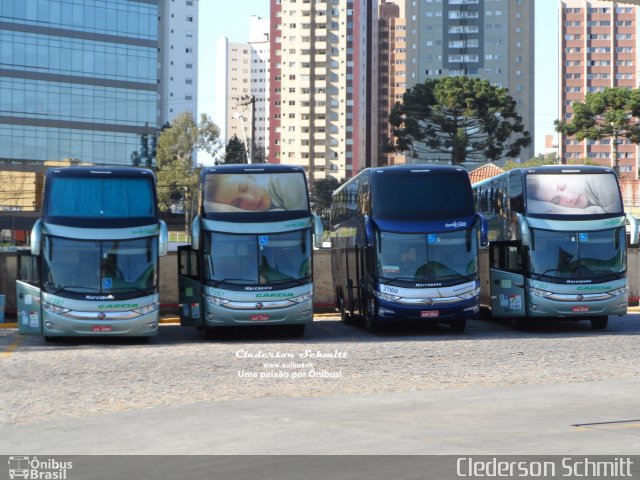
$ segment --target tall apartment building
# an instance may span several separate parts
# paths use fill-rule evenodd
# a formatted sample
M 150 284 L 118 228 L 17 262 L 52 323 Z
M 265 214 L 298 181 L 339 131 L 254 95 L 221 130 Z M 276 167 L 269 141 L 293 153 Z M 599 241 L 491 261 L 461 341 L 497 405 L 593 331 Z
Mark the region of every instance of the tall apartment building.
M 0 8 L 0 168 L 8 169 L 7 164 L 42 164 L 46 161 L 115 165 L 130 165 L 132 153 L 140 150 L 141 139 L 155 133 L 159 123 L 158 95 L 159 0 L 50 0 L 44 3 L 33 0 L 1 0 Z
M 198 22 L 199 0 L 160 0 L 160 61 L 158 74 L 160 79 L 160 123 L 164 124 L 184 112 L 190 112 L 197 121 L 198 55 Z
M 391 110 L 396 102 L 402 102 L 406 86 L 407 47 L 405 1 L 382 1 L 379 7 L 378 18 L 378 79 L 379 83 L 378 96 L 378 145 L 381 146 L 393 138 L 392 128 L 389 122 L 389 117 Z M 393 165 L 406 163 L 404 155 L 397 153 L 386 153 L 380 147 L 377 163 L 379 165 Z
M 323 1 L 301 0 L 271 0 L 271 25 L 270 110 L 269 161 L 303 166 L 307 170 L 310 181 L 331 176 L 341 179 L 350 177 L 361 169 L 370 164 L 376 136 L 373 132 L 371 118 L 376 118 L 377 102 L 373 101 L 373 82 L 370 68 L 374 59 L 372 51 L 373 10 L 375 2 L 364 0 L 329 0 Z
M 398 16 L 388 7 L 380 12 L 381 18 L 385 16 L 389 37 L 389 83 L 381 88 L 389 88 L 390 105 L 396 100 L 400 101 L 404 88 L 409 88 L 430 78 L 465 75 L 485 79 L 497 86 L 508 88 L 510 96 L 516 101 L 519 114 L 523 117 L 525 129 L 534 135 L 534 0 L 386 0 L 386 4 L 395 4 L 399 6 Z M 530 147 L 522 151 L 519 158 L 524 161 L 533 156 L 533 140 Z M 403 157 L 396 156 L 387 158 L 390 163 L 403 162 Z M 434 155 L 427 159 L 434 162 L 440 156 Z
M 269 104 L 267 100 L 269 91 L 269 68 L 270 48 L 269 35 L 270 27 L 269 20 L 256 16 L 250 16 L 250 38 L 248 43 L 229 42 L 225 36 L 218 39 L 218 71 L 226 73 L 218 84 L 217 98 L 225 99 L 219 105 L 218 118 L 222 119 L 220 127 L 222 139 L 226 144 L 234 135 L 242 141 L 246 141 L 249 148 L 255 147 L 255 155 L 260 154 L 268 159 L 268 146 Z
M 559 110 L 561 119 L 571 120 L 573 102 L 584 100 L 586 94 L 601 91 L 607 87 L 637 88 L 638 52 L 637 42 L 638 8 L 630 3 L 592 0 L 566 0 L 560 3 L 560 66 L 559 71 L 560 101 Z M 568 164 L 582 163 L 586 160 L 608 166 L 614 167 L 611 139 L 605 139 L 596 142 L 587 140 L 581 142 L 573 138 L 560 135 L 559 140 L 560 157 Z M 620 177 L 638 178 L 639 147 L 624 139 L 618 146 Z

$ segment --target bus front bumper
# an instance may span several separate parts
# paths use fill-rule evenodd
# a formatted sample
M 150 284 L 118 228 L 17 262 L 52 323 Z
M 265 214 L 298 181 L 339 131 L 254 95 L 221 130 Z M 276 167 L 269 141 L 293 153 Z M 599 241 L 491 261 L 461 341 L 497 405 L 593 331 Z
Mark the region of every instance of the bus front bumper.
M 628 300 L 627 295 L 621 295 L 605 300 L 582 302 L 559 301 L 551 300 L 529 294 L 528 300 L 528 316 L 533 318 L 540 317 L 559 317 L 574 318 L 577 320 L 590 318 L 594 316 L 618 316 L 627 314 Z
M 282 308 L 275 309 L 264 308 L 236 309 L 213 305 L 209 303 L 206 304 L 205 319 L 205 327 L 230 326 L 282 325 L 304 324 L 313 322 L 313 304 L 311 300 L 306 301 Z
M 83 314 L 75 316 L 80 318 L 72 318 L 65 314 L 58 314 L 43 310 L 43 318 L 42 331 L 44 336 L 51 337 L 94 336 L 98 337 L 119 336 L 152 337 L 158 334 L 159 310 L 157 309 L 148 313 L 139 315 L 128 312 L 74 312 Z
M 385 319 L 394 320 L 392 319 L 437 323 L 448 322 L 453 320 L 472 319 L 476 319 L 480 313 L 479 301 L 479 297 L 478 296 L 458 302 L 439 306 L 436 301 L 431 305 L 405 305 L 380 299 L 376 299 L 375 304 L 375 314 L 381 320 Z

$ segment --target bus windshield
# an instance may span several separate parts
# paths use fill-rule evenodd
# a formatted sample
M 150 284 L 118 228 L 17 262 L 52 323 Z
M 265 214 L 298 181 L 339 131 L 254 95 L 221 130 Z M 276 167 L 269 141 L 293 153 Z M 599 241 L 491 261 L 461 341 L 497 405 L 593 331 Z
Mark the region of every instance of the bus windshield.
M 207 233 L 204 255 L 205 263 L 205 278 L 214 285 L 227 284 L 243 285 L 283 283 L 308 283 L 311 275 L 311 238 L 308 230 L 260 235 Z
M 393 173 L 377 175 L 372 178 L 372 210 L 374 218 L 407 221 L 428 219 L 433 220 L 445 220 L 469 216 L 474 214 L 473 198 L 467 172 L 455 172 L 439 173 L 431 172 L 419 173 L 407 171 Z
M 108 241 L 88 240 L 76 240 L 47 236 L 44 240 L 43 275 L 45 290 L 50 293 L 67 293 L 88 295 L 131 294 L 146 293 L 156 288 L 158 280 L 157 274 L 158 260 L 158 238 L 152 237 L 129 240 L 112 240 Z
M 532 278 L 550 280 L 554 279 L 607 281 L 622 277 L 626 269 L 625 231 L 623 227 L 609 230 L 585 232 L 562 232 L 538 229 L 532 229 L 531 270 Z
M 573 173 L 563 173 L 559 174 L 527 174 L 526 179 L 526 209 L 528 214 L 577 215 L 610 214 L 623 214 L 623 209 L 621 197 L 616 177 L 613 173 L 607 174 Z
M 477 276 L 477 239 L 472 229 L 449 232 L 426 234 L 403 234 L 378 231 L 376 237 L 377 275 L 381 280 L 415 283 L 438 283 L 443 285 L 450 285 L 466 281 L 475 280 Z

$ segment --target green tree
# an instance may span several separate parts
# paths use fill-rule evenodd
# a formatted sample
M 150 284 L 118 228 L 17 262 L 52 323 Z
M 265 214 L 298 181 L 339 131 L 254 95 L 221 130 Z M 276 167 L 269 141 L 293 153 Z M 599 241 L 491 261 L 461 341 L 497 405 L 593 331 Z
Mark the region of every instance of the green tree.
M 588 93 L 585 97 L 584 102 L 576 102 L 572 103 L 573 115 L 570 121 L 562 120 L 556 120 L 554 123 L 556 131 L 568 136 L 573 136 L 580 141 L 587 139 L 597 141 L 610 137 L 613 150 L 614 170 L 619 174 L 619 164 L 618 145 L 620 140 L 625 138 L 635 144 L 640 144 L 640 90 L 621 88 L 606 88 L 600 92 Z
M 559 164 L 559 158 L 556 152 L 551 152 L 546 154 L 539 154 L 534 157 L 526 162 L 518 163 L 510 160 L 505 163 L 504 170 L 510 170 L 516 168 L 537 167 L 535 166 L 552 165 Z
M 332 193 L 341 185 L 343 184 L 345 180 L 339 180 L 330 176 L 322 179 L 315 180 L 310 187 L 310 199 L 312 210 L 318 215 L 319 215 L 325 225 L 330 221 L 330 210 L 332 197 Z
M 225 148 L 224 161 L 225 164 L 240 164 L 247 163 L 247 152 L 244 143 L 235 135 L 230 138 Z
M 529 132 L 525 131 L 521 116 L 516 112 L 516 102 L 507 94 L 507 89 L 497 87 L 484 80 L 466 77 L 446 77 L 435 79 L 428 79 L 405 92 L 402 103 L 395 104 L 389 117 L 396 143 L 386 145 L 386 151 L 406 152 L 409 156 L 418 157 L 426 153 L 441 153 L 450 158 L 453 164 L 460 164 L 466 161 L 494 161 L 506 157 L 515 157 L 532 142 Z
M 161 210 L 168 211 L 172 205 L 183 203 L 185 211 L 189 211 L 189 202 L 196 189 L 199 171 L 195 163 L 194 157 L 197 150 L 203 150 L 213 155 L 219 150 L 219 129 L 209 118 L 205 113 L 200 116 L 200 124 L 196 124 L 191 112 L 183 112 L 175 118 L 172 124 L 160 132 L 156 149 L 158 194 Z

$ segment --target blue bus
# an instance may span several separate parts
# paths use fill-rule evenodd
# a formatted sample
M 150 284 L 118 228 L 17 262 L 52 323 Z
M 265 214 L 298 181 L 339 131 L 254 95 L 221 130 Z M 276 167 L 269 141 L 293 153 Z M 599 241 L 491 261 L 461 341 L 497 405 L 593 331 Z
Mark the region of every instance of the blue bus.
M 617 178 L 612 168 L 569 165 L 514 169 L 473 185 L 476 208 L 488 221 L 490 246 L 480 254 L 481 305 L 490 311 L 494 317 L 506 319 L 517 329 L 532 321 L 546 321 L 557 319 L 590 321 L 594 329 L 606 329 L 609 316 L 627 314 L 628 292 L 626 251 L 628 230 L 630 243 L 638 244 L 638 224 L 633 216 L 625 214 Z
M 150 170 L 137 168 L 79 167 L 49 168 L 45 175 L 44 191 L 41 215 L 32 228 L 30 251 L 21 251 L 18 256 L 17 301 L 19 334 L 43 335 L 45 340 L 74 336 L 118 336 L 149 337 L 157 334 L 159 319 L 159 293 L 158 270 L 159 256 L 167 254 L 168 234 L 165 223 L 159 219 L 154 175 Z
M 376 331 L 381 324 L 404 319 L 448 324 L 453 331 L 464 331 L 467 319 L 475 318 L 479 311 L 479 285 L 477 264 L 478 250 L 482 244 L 483 218 L 475 213 L 471 185 L 467 171 L 460 166 L 408 165 L 366 169 L 345 183 L 333 193 L 331 211 L 331 234 L 332 264 L 335 302 L 344 322 L 361 319 L 369 331 Z
M 293 335 L 302 336 L 306 327 L 313 319 L 313 243 L 318 246 L 322 237 L 322 222 L 311 212 L 305 173 L 301 167 L 271 164 L 251 165 L 226 165 L 204 168 L 201 172 L 190 245 L 178 247 L 178 275 L 181 324 L 209 331 L 217 327 L 273 325 L 286 325 Z

